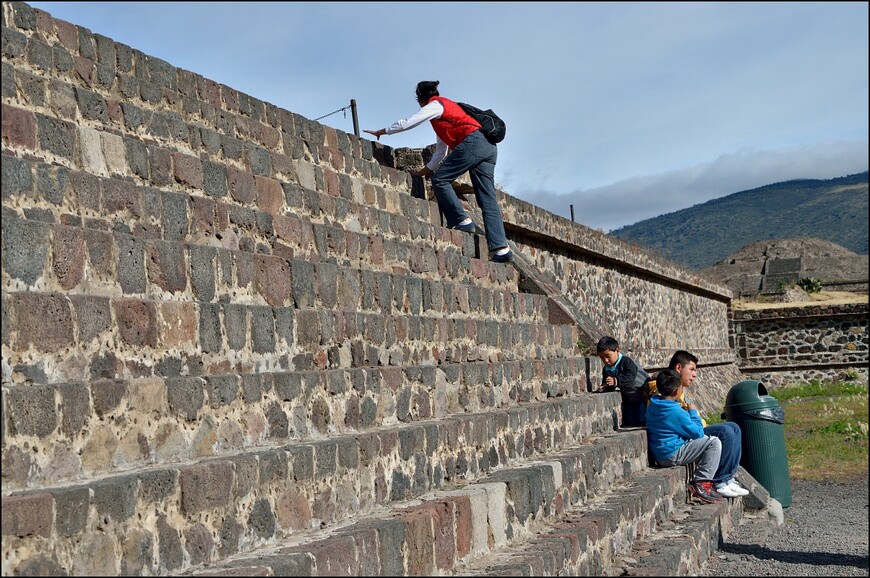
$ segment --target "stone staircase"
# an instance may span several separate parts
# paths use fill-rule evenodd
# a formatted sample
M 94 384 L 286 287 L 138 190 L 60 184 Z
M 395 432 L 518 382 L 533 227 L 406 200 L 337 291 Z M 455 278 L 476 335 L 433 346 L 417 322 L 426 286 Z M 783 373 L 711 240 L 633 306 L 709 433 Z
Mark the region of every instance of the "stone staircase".
M 3 575 L 347 575 L 691 573 L 741 510 L 739 502 L 686 509 L 683 469 L 649 469 L 643 430 L 618 430 L 619 395 L 587 393 L 588 353 L 577 346 L 598 330 L 521 255 L 513 265 L 490 263 L 481 237 L 442 228 L 436 203 L 412 196 L 412 177 L 384 161 L 391 151 L 279 109 L 15 1 L 3 5 L 3 364 L 2 517 Z M 668 552 L 668 560 L 634 553 L 643 549 Z M 668 528 L 683 537 L 659 545 Z

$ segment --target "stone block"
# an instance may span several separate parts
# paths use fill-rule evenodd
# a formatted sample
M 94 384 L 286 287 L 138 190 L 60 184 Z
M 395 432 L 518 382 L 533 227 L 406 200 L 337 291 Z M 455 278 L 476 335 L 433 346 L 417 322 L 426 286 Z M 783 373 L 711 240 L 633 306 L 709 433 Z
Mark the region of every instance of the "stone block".
M 266 417 L 269 427 L 269 437 L 272 439 L 286 439 L 289 434 L 289 421 L 286 414 L 280 404 L 274 402 L 267 405 L 266 410 Z
M 261 176 L 255 176 L 256 202 L 257 207 L 262 211 L 272 214 L 279 214 L 283 208 L 284 202 L 284 192 L 279 181 Z
M 274 317 L 272 308 L 264 306 L 251 306 L 251 334 L 252 350 L 256 353 L 272 353 L 275 349 L 275 338 Z
M 174 183 L 172 161 L 172 154 L 167 150 L 151 144 L 148 148 L 149 156 L 149 171 L 151 184 L 155 186 L 162 186 Z M 129 107 L 125 106 L 123 110 L 127 111 Z
M 229 166 L 226 168 L 229 193 L 234 200 L 248 206 L 253 205 L 256 198 L 256 193 L 254 176 L 248 172 L 239 170 L 234 167 Z
M 231 462 L 225 461 L 219 461 L 180 468 L 179 483 L 181 491 L 181 504 L 183 511 L 186 515 L 191 516 L 201 511 L 224 507 L 229 504 L 230 500 L 232 484 L 227 482 L 233 479 L 233 466 Z
M 86 345 L 111 328 L 111 322 L 110 299 L 103 297 L 84 295 L 69 295 L 73 306 L 78 329 L 78 343 Z
M 347 532 L 354 540 L 357 557 L 358 566 L 357 575 L 364 576 L 378 576 L 382 575 L 378 539 L 378 531 L 374 528 L 359 528 L 352 526 Z
M 197 157 L 181 153 L 171 153 L 171 155 L 174 171 L 173 175 L 176 181 L 182 185 L 201 191 L 204 187 L 203 162 Z
M 15 496 L 3 496 L 2 501 L 2 535 L 22 537 L 35 536 L 50 538 L 54 516 L 53 508 L 54 502 L 52 496 L 47 493 L 32 494 Z
M 200 301 L 209 302 L 214 299 L 216 285 L 214 264 L 216 255 L 216 251 L 213 247 L 209 247 L 197 245 L 189 245 L 188 248 L 191 274 L 190 275 L 191 283 L 194 294 Z
M 32 192 L 33 188 L 33 177 L 31 173 L 32 168 L 30 162 L 12 156 L 8 156 L 4 154 L 0 166 L 0 170 L 2 170 L 2 198 L 5 200 L 13 196 L 22 195 L 26 195 Z
M 435 547 L 436 538 L 431 513 L 425 511 L 417 510 L 403 512 L 395 517 L 405 524 L 405 535 L 404 550 L 406 558 L 406 567 L 403 575 L 430 576 L 436 575 L 435 556 Z
M 254 536 L 260 539 L 268 539 L 274 536 L 276 528 L 276 517 L 267 498 L 261 498 L 256 500 L 248 520 L 248 524 Z
M 2 106 L 2 137 L 4 144 L 13 147 L 22 147 L 32 150 L 36 150 L 36 118 L 33 112 L 4 104 Z M 4 163 L 6 162 L 6 158 L 4 154 Z M 4 189 L 6 180 L 4 176 Z
M 203 181 L 203 187 L 206 194 L 213 198 L 222 198 L 227 196 L 228 190 L 227 168 L 222 164 L 209 161 L 203 161 L 202 165 Z
M 57 405 L 54 386 L 45 385 L 21 385 L 4 390 L 5 403 L 4 420 L 10 433 L 16 435 L 44 438 L 53 433 L 58 426 Z
M 208 529 L 202 523 L 198 523 L 193 526 L 188 528 L 184 532 L 185 549 L 189 555 L 191 564 L 197 566 L 211 561 L 214 550 L 214 542 Z
M 293 490 L 287 490 L 280 495 L 276 501 L 276 517 L 278 522 L 282 529 L 299 531 L 308 529 L 312 515 L 309 499 Z
M 129 345 L 134 346 L 157 347 L 157 323 L 155 302 L 126 299 L 114 301 L 113 306 L 117 326 L 122 340 Z
M 36 118 L 39 148 L 72 162 L 76 161 L 75 157 L 77 128 L 75 124 L 37 113 Z
M 148 271 L 148 278 L 151 283 L 170 293 L 183 293 L 187 287 L 187 265 L 185 255 L 182 247 L 179 243 L 159 241 L 148 241 L 145 246 L 147 255 Z
M 475 484 L 474 488 L 480 488 L 485 491 L 487 503 L 487 516 L 491 538 L 489 538 L 489 548 L 498 548 L 506 544 L 508 539 L 507 535 L 505 531 L 508 525 L 507 514 L 507 486 L 503 483 L 484 483 Z
M 90 399 L 88 386 L 82 383 L 68 383 L 59 385 L 57 388 L 61 396 L 61 404 L 62 412 L 61 429 L 67 436 L 72 437 L 78 434 L 88 421 L 91 415 L 90 406 Z
M 317 347 L 321 344 L 321 335 L 320 316 L 316 310 L 299 310 L 296 315 L 297 325 L 297 346 L 303 349 L 313 349 Z
M 77 548 L 73 551 L 71 575 L 94 576 L 117 575 L 118 571 L 119 561 L 115 553 L 115 538 L 108 533 L 100 532 L 93 532 L 84 534 L 77 542 Z
M 455 514 L 455 503 L 451 500 L 436 500 L 423 503 L 419 508 L 431 515 L 434 537 L 434 547 L 435 565 L 439 570 L 446 571 L 453 569 L 456 559 L 457 549 L 454 518 Z
M 309 445 L 304 446 L 293 446 L 287 448 L 292 475 L 295 481 L 313 480 L 315 464 L 315 448 Z
M 170 408 L 175 412 L 183 416 L 189 421 L 194 421 L 203 405 L 204 400 L 203 383 L 201 378 L 195 377 L 181 377 L 166 379 L 166 385 L 167 397 Z
M 332 576 L 348 576 L 359 575 L 359 563 L 357 557 L 357 550 L 355 540 L 350 536 L 333 536 L 313 545 L 310 550 L 316 561 L 317 575 Z
M 199 324 L 200 346 L 204 352 L 219 352 L 222 348 L 222 342 L 220 312 L 220 305 L 208 303 L 199 303 Z
M 145 266 L 144 244 L 141 240 L 117 232 L 115 239 L 118 250 L 118 257 L 117 276 L 123 292 L 128 295 L 133 294 L 145 294 L 147 286 Z
M 256 255 L 256 274 L 255 283 L 258 291 L 269 305 L 276 307 L 292 306 L 293 302 L 291 298 L 292 287 L 291 264 L 285 259 L 267 255 Z
M 170 571 L 180 568 L 184 562 L 184 554 L 183 545 L 178 531 L 170 525 L 164 515 L 160 515 L 157 520 L 157 540 L 159 545 L 158 552 L 160 567 Z
M 166 301 L 159 304 L 160 316 L 158 335 L 163 346 L 168 347 L 189 346 L 195 343 L 198 320 L 194 303 L 175 301 Z
M 29 286 L 34 285 L 37 280 L 42 277 L 45 269 L 49 246 L 50 228 L 47 224 L 21 219 L 12 211 L 4 208 L 2 217 L 3 243 L 2 259 L 5 270 L 12 278 L 20 280 Z
M 371 528 L 377 532 L 378 544 L 378 557 L 380 564 L 380 571 L 379 576 L 400 576 L 409 575 L 405 568 L 405 550 L 404 545 L 406 541 L 406 524 L 400 519 L 375 519 L 358 523 L 353 526 L 353 531 L 361 531 Z
M 91 389 L 93 401 L 93 407 L 95 412 L 101 419 L 106 417 L 120 407 L 127 394 L 127 388 L 125 382 L 118 380 L 102 380 L 91 383 Z M 126 404 L 121 408 L 123 412 L 126 408 Z
M 211 376 L 206 376 L 206 386 L 209 396 L 209 400 L 212 408 L 217 408 L 231 403 L 237 399 L 239 391 L 238 376 L 230 374 L 229 375 Z
M 143 472 L 138 475 L 139 483 L 138 498 L 144 504 L 160 504 L 169 497 L 175 494 L 178 487 L 179 471 L 174 470 L 158 470 Z
M 121 476 L 95 482 L 91 487 L 93 494 L 93 500 L 96 510 L 100 516 L 107 516 L 116 522 L 120 523 L 134 515 L 136 511 L 138 480 L 137 476 Z

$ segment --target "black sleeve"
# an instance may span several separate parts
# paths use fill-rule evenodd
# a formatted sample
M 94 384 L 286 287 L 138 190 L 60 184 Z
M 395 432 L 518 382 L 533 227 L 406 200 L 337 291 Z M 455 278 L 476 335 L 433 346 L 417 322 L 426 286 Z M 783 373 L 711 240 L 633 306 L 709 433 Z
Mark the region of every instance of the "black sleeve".
M 623 356 L 622 362 L 619 369 L 617 380 L 621 389 L 634 387 L 638 372 L 638 365 L 630 358 Z

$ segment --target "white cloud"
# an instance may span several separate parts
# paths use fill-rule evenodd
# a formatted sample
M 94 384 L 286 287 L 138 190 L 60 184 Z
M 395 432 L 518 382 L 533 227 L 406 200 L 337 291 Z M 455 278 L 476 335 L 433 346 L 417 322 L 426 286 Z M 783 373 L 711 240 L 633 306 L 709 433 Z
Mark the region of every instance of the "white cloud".
M 836 141 L 785 149 L 761 151 L 748 148 L 724 155 L 712 162 L 658 174 L 632 177 L 606 186 L 560 194 L 551 191 L 531 190 L 509 193 L 564 217 L 570 217 L 570 205 L 574 205 L 575 220 L 593 228 L 609 231 L 649 218 L 676 211 L 720 197 L 774 183 L 796 179 L 827 179 L 845 176 L 868 170 L 868 140 Z

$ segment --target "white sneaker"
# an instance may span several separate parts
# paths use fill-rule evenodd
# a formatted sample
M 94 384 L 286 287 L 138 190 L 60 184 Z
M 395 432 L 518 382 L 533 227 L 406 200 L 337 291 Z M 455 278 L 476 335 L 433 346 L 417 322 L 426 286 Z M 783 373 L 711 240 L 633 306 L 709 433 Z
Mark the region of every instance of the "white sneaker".
M 737 492 L 732 486 L 725 484 L 727 485 L 718 485 L 714 488 L 718 494 L 724 497 L 730 498 L 734 498 L 742 496 L 744 494 Z
M 738 494 L 742 496 L 748 495 L 750 492 L 739 485 L 733 478 L 727 485 L 729 487 Z

